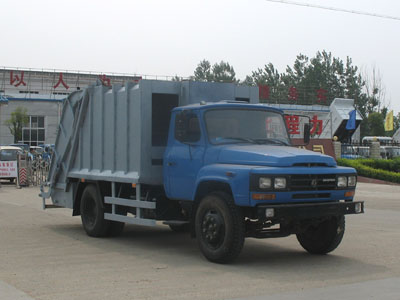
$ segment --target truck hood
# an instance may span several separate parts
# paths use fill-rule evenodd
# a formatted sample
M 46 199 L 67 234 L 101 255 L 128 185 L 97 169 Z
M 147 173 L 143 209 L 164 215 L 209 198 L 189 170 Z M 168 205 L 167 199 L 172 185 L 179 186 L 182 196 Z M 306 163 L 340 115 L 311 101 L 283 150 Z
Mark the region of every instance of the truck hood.
M 285 146 L 257 145 L 227 145 L 222 147 L 218 156 L 218 163 L 229 164 L 236 164 L 255 165 L 277 167 L 289 167 L 298 164 L 300 166 L 304 166 L 308 164 L 318 164 L 335 167 L 337 162 L 330 156 L 326 155 L 320 153 L 298 148 Z

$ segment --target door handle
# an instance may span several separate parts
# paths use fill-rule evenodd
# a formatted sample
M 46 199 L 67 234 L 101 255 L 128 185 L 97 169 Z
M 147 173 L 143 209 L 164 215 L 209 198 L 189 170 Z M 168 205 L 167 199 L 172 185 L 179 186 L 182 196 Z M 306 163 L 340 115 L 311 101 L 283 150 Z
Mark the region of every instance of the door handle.
M 176 162 L 168 162 L 167 165 L 170 166 L 175 166 L 176 164 Z

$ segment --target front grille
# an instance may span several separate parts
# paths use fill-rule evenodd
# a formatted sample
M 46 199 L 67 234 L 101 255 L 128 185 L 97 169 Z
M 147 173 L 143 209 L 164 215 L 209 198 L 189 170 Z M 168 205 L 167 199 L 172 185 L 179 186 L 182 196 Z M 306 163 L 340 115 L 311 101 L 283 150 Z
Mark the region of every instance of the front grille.
M 332 190 L 336 189 L 336 175 L 332 174 L 304 174 L 300 175 L 290 175 L 290 190 L 295 191 L 311 191 L 328 190 Z
M 305 193 L 307 194 L 294 194 L 292 195 L 292 199 L 312 199 L 321 198 L 325 198 L 329 199 L 331 195 L 330 193 L 321 193 L 311 194 Z
M 296 167 L 325 167 L 328 165 L 325 163 L 294 163 L 293 166 Z

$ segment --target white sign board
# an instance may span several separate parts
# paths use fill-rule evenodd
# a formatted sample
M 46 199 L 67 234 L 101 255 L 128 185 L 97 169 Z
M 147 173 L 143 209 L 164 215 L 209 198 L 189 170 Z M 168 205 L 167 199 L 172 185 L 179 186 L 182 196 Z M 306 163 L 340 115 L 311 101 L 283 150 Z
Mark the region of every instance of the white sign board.
M 16 178 L 17 176 L 17 161 L 0 161 L 0 178 Z

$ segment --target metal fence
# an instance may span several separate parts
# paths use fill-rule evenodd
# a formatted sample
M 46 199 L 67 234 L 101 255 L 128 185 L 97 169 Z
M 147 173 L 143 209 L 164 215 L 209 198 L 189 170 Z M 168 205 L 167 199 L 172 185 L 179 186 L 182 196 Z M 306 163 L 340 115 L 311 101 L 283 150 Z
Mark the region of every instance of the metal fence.
M 38 186 L 47 181 L 47 178 L 49 170 L 49 165 L 50 167 L 49 161 L 40 158 L 35 160 L 34 160 L 29 163 L 29 167 L 30 171 L 29 170 L 30 175 L 28 181 L 29 179 L 29 185 Z
M 367 158 L 371 157 L 371 149 L 370 151 L 371 145 L 369 144 L 359 144 L 354 143 L 350 144 L 341 144 L 341 158 L 355 159 L 358 158 Z M 400 143 L 392 143 L 390 144 L 380 145 L 380 155 L 382 159 L 390 159 L 400 157 Z
M 20 154 L 18 157 L 18 176 L 17 185 L 21 187 L 28 186 L 39 186 L 43 183 L 47 181 L 48 174 L 50 165 L 50 159 L 43 159 L 40 155 L 33 159 L 29 158 L 27 154 Z

